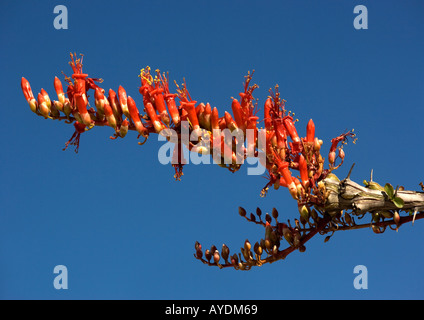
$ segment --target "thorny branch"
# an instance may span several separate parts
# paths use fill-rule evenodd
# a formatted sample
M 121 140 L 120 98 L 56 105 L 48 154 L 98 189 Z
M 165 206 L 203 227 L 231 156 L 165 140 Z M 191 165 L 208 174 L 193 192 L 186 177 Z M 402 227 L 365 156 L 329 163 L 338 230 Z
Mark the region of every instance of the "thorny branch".
M 239 253 L 230 256 L 228 247 L 224 244 L 220 252 L 214 245 L 203 252 L 201 243 L 195 242 L 195 257 L 207 265 L 223 268 L 228 267 L 243 270 L 280 260 L 296 250 L 304 252 L 306 242 L 318 234 L 326 235 L 325 242 L 337 231 L 370 228 L 376 233 L 383 233 L 388 227 L 397 231 L 402 224 L 424 218 L 424 192 L 406 191 L 403 187 L 394 187 L 387 182 L 384 187 L 371 179 L 362 186 L 349 179 L 353 168 L 342 182 L 334 173 L 344 162 L 345 153 L 343 148 L 351 138 L 356 141 L 353 129 L 332 139 L 328 157 L 328 168 L 324 169 L 325 159 L 321 153 L 323 142 L 315 136 L 315 125 L 311 118 L 307 124 L 305 137 L 299 136 L 296 120 L 293 113 L 285 109 L 285 100 L 281 98 L 278 85 L 271 91 L 263 106 L 263 119 L 259 122 L 257 102 L 252 93 L 259 87 L 251 83 L 253 72 L 246 75 L 240 99 L 231 98 L 232 116 L 228 111 L 220 117 L 217 108 L 194 100 L 188 90 L 185 78 L 181 86 L 176 83 L 176 92 L 172 94 L 169 84 L 169 75 L 156 70 L 154 77 L 149 67 L 140 70 L 141 85 L 139 89 L 144 107 L 144 114 L 140 112 L 134 99 L 129 96 L 121 85 L 117 94 L 110 88 L 106 98 L 104 89 L 99 86 L 103 79 L 90 77 L 82 71 L 82 59 L 71 53 L 72 77 L 65 76 L 66 92 L 64 92 L 61 81 L 55 76 L 54 85 L 58 100 L 52 100 L 43 88 L 35 99 L 28 80 L 22 78 L 21 89 L 33 113 L 46 119 L 63 120 L 67 123 L 74 123 L 75 131 L 64 149 L 71 145 L 78 151 L 81 135 L 96 127 L 110 126 L 115 131 L 110 138 L 114 140 L 126 137 L 128 131 L 135 131 L 144 138 L 143 145 L 151 134 L 161 134 L 178 146 L 174 151 L 172 164 L 174 168 L 176 181 L 181 179 L 186 162 L 180 148 L 183 143 L 189 150 L 203 155 L 212 154 L 216 163 L 232 172 L 239 170 L 245 158 L 263 155 L 262 164 L 266 169 L 267 184 L 262 188 L 261 196 L 265 196 L 270 188 L 286 188 L 298 205 L 299 217 L 294 219 L 294 223 L 278 221 L 279 212 L 275 208 L 262 219 L 262 212 L 259 208 L 248 216 L 245 209 L 239 207 L 239 214 L 249 221 L 265 228 L 265 236 L 252 247 L 247 239 Z M 182 130 L 198 134 L 198 143 L 183 141 Z M 229 140 L 220 132 L 227 129 L 234 135 Z M 361 224 L 356 223 L 365 216 L 370 217 L 372 222 Z M 94 91 L 94 108 L 89 104 L 90 90 Z M 288 243 L 288 247 L 279 249 L 283 241 Z M 242 143 L 242 149 L 237 149 L 238 143 Z M 258 128 L 258 124 L 263 124 L 263 128 Z M 420 186 L 424 190 L 424 185 L 421 181 Z M 252 139 L 245 139 L 250 135 Z

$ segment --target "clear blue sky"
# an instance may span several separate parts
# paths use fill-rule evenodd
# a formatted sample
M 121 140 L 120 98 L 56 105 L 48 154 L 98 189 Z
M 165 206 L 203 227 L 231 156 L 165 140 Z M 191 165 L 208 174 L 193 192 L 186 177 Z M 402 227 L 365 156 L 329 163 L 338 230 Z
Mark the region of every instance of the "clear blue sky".
M 166 71 L 180 83 L 185 76 L 191 93 L 198 101 L 209 102 L 223 113 L 231 108 L 230 96 L 237 96 L 247 71 L 256 69 L 254 80 L 260 87 L 255 93 L 261 108 L 270 88 L 278 83 L 289 110 L 295 111 L 301 134 L 309 118 L 314 118 L 317 133 L 328 151 L 330 139 L 353 127 L 359 138 L 356 145 L 346 146 L 346 162 L 338 175 L 345 176 L 352 163 L 357 163 L 351 178 L 360 182 L 374 169 L 374 180 L 383 183 L 402 184 L 408 189 L 419 190 L 418 182 L 423 181 L 424 135 L 423 129 L 424 107 L 424 3 L 420 1 L 344 1 L 52 1 L 2 1 L 0 15 L 1 170 L 0 208 L 0 298 L 51 299 L 387 299 L 424 298 L 423 221 L 378 235 L 367 229 L 336 234 L 327 244 L 318 236 L 308 243 L 306 253 L 295 252 L 283 261 L 247 272 L 207 267 L 193 258 L 195 239 L 207 248 L 214 244 L 219 248 L 225 242 L 232 252 L 238 251 L 247 237 L 253 243 L 263 237 L 263 230 L 241 219 L 236 211 L 239 205 L 252 212 L 259 205 L 265 213 L 276 207 L 282 216 L 293 220 L 298 214 L 296 205 L 285 188 L 270 192 L 264 200 L 258 195 L 266 180 L 259 176 L 247 176 L 245 168 L 234 174 L 216 166 L 187 166 L 181 183 L 173 181 L 173 167 L 160 165 L 156 152 L 162 144 L 154 136 L 142 147 L 137 145 L 136 135 L 132 132 L 124 139 L 112 141 L 110 128 L 98 128 L 82 136 L 79 154 L 61 149 L 73 133 L 73 126 L 35 116 L 30 110 L 20 90 L 20 78 L 25 75 L 36 93 L 44 87 L 54 99 L 53 78 L 62 72 L 72 74 L 68 65 L 69 51 L 85 54 L 85 72 L 104 79 L 103 87 L 116 89 L 122 84 L 141 106 L 138 72 L 147 65 Z M 55 265 L 66 265 L 69 273 L 69 290 L 56 290 L 53 286 Z M 53 9 L 59 3 L 68 7 L 69 30 L 55 30 Z M 355 30 L 353 8 L 359 4 L 367 5 L 369 30 Z M 354 290 L 355 265 L 365 265 L 368 269 L 368 290 Z

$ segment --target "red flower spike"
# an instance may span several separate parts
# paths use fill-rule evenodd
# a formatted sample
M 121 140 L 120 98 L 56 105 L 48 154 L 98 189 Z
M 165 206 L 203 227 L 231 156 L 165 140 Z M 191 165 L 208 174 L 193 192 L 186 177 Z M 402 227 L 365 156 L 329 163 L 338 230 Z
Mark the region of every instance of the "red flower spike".
M 314 123 L 312 119 L 310 119 L 307 125 L 307 129 L 306 142 L 312 143 L 314 142 L 315 134 L 315 127 Z
M 135 125 L 137 132 L 141 135 L 145 137 L 149 136 L 148 135 L 148 131 L 144 126 L 141 121 L 139 114 L 138 108 L 137 108 L 134 100 L 129 96 L 127 101 L 128 103 L 128 108 L 130 115 L 131 118 Z

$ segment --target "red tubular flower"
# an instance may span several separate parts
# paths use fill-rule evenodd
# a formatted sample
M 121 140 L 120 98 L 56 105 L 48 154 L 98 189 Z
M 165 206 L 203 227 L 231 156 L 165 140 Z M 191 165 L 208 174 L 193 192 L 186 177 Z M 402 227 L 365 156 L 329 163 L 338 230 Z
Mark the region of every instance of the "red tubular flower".
M 148 131 L 144 126 L 141 121 L 139 114 L 138 108 L 137 108 L 134 100 L 129 96 L 127 101 L 128 103 L 128 108 L 130 116 L 135 125 L 137 132 L 141 135 L 145 137 L 149 136 L 148 135 Z
M 233 131 L 238 129 L 238 127 L 236 123 L 232 117 L 229 113 L 225 111 L 225 117 L 224 117 L 226 124 L 227 128 L 231 130 L 229 131 Z
M 188 116 L 188 118 L 194 130 L 196 130 L 200 129 L 200 127 L 198 119 L 195 108 L 196 101 L 191 101 L 185 102 L 187 101 L 182 101 L 181 104 L 183 109 L 187 112 Z
M 315 134 L 315 127 L 314 123 L 312 119 L 310 119 L 307 125 L 307 129 L 306 142 L 312 143 L 314 142 Z
M 272 104 L 273 102 L 271 98 L 267 98 L 266 102 L 265 100 L 264 111 L 264 121 L 266 130 L 271 130 L 272 122 L 270 112 L 272 108 Z
M 118 122 L 121 122 L 122 118 L 122 111 L 120 106 L 119 101 L 116 94 L 114 90 L 110 89 L 109 90 L 109 95 L 108 99 L 110 106 L 111 106 L 115 117 Z
M 234 117 L 235 122 L 240 129 L 244 130 L 246 127 L 245 122 L 243 119 L 243 112 L 240 104 L 238 100 L 237 99 L 233 99 L 232 104 L 232 109 Z
M 301 152 L 302 148 L 302 145 L 296 129 L 293 122 L 293 118 L 291 116 L 287 116 L 283 118 L 283 123 L 293 142 L 292 147 L 292 151 L 293 153 L 297 153 Z
M 155 109 L 154 108 L 152 104 L 153 103 L 147 102 L 145 104 L 145 108 L 146 112 L 149 117 L 156 132 L 156 133 L 160 133 L 165 128 L 164 124 L 160 121 Z
M 41 115 L 43 115 L 46 119 L 49 117 L 50 109 L 47 104 L 44 97 L 40 92 L 38 95 L 38 107 Z
M 277 147 L 280 148 L 285 148 L 287 145 L 287 137 L 285 128 L 282 122 L 280 121 L 274 121 L 274 126 L 275 132 L 277 139 Z
M 309 181 L 309 177 L 308 172 L 307 163 L 303 155 L 301 153 L 298 161 L 299 165 L 300 176 L 304 186 L 306 186 L 307 185 Z
M 165 94 L 164 98 L 168 107 L 169 112 L 171 116 L 172 120 L 176 126 L 178 126 L 180 122 L 180 115 L 178 109 L 178 108 L 176 105 L 175 98 L 176 94 Z
M 55 77 L 54 82 L 54 87 L 58 97 L 59 102 L 63 104 L 65 103 L 65 97 L 62 84 L 58 77 Z
M 211 117 L 211 126 L 212 130 L 216 129 L 220 129 L 219 124 L 219 115 L 218 111 L 216 107 L 215 106 L 212 110 Z
M 104 98 L 105 100 L 104 94 L 101 88 L 100 89 L 99 87 L 95 89 L 95 95 L 94 93 L 95 99 L 95 105 L 97 109 L 97 113 L 100 119 L 101 120 L 102 120 L 105 114 L 104 109 Z
M 248 146 L 247 148 L 248 154 L 253 156 L 255 153 L 256 144 L 258 137 L 257 122 L 259 118 L 260 117 L 252 116 L 248 118 L 247 124 L 247 128 L 246 128 L 248 131 L 252 130 L 253 132 L 253 141 L 248 140 Z
M 129 123 L 128 119 L 124 119 L 122 123 L 121 124 L 119 131 L 119 134 L 121 138 L 124 138 L 128 132 L 129 127 Z
M 79 115 L 80 114 L 83 124 L 87 125 L 87 126 L 91 124 L 92 121 L 87 109 L 88 100 L 87 99 L 85 93 L 78 93 L 74 94 L 75 102 Z
M 127 95 L 125 89 L 121 86 L 119 86 L 118 92 L 119 102 L 123 113 L 126 117 L 131 118 L 128 108 L 127 100 Z
M 40 93 L 42 94 L 46 103 L 50 110 L 51 106 L 51 101 L 47 92 L 42 88 Z
M 212 109 L 209 103 L 206 103 L 204 113 L 204 126 L 207 130 L 211 131 L 211 119 Z
M 109 102 L 107 99 L 103 99 L 104 103 L 103 105 L 104 111 L 104 113 L 106 117 L 106 119 L 109 125 L 110 126 L 114 128 L 116 131 L 117 126 L 117 122 L 115 117 L 113 113 L 113 110 L 109 103 Z
M 170 119 L 167 111 L 163 94 L 164 89 L 162 88 L 157 88 L 150 92 L 154 99 L 154 105 L 156 109 L 159 113 L 159 116 L 163 123 L 168 127 L 170 123 Z
M 31 111 L 32 111 L 35 113 L 37 113 L 37 102 L 33 94 L 29 83 L 28 80 L 23 77 L 22 76 L 21 83 L 21 87 L 24 95 L 30 107 Z

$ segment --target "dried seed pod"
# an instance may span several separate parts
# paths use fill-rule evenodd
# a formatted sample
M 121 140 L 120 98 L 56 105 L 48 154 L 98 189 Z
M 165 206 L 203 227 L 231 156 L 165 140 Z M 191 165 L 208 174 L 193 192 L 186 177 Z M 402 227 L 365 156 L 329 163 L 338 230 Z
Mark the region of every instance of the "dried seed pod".
M 239 208 L 239 215 L 243 217 L 247 216 L 246 215 L 246 210 L 244 208 L 240 207 Z
M 220 259 L 220 255 L 218 250 L 215 250 L 213 257 L 215 263 L 218 263 Z
M 224 243 L 222 246 L 221 255 L 222 257 L 227 263 L 228 259 L 230 251 L 228 247 Z
M 305 252 L 306 251 L 306 247 L 304 245 L 300 245 L 302 246 L 299 246 L 298 250 L 300 251 L 298 252 Z
M 254 246 L 254 252 L 260 257 L 262 255 L 263 251 L 262 247 L 260 246 L 258 242 L 256 242 Z
M 237 266 L 239 261 L 237 254 L 235 252 L 231 258 L 231 263 L 235 266 Z
M 256 209 L 256 214 L 259 216 L 257 217 L 261 217 L 262 212 L 260 208 L 258 206 Z
M 213 255 L 215 252 L 216 250 L 217 252 L 217 249 L 215 245 L 212 245 L 210 249 L 210 251 Z
M 398 212 L 399 211 L 395 211 L 393 215 L 393 219 L 397 226 L 399 226 L 400 220 L 400 216 Z
M 300 241 L 301 237 L 299 232 L 295 232 L 294 236 L 293 237 L 293 243 L 294 247 L 299 247 L 300 243 Z
M 274 219 L 277 219 L 279 214 L 276 208 L 273 208 L 272 211 L 272 215 Z
M 201 249 L 202 248 L 200 243 L 197 241 L 195 243 L 195 250 Z
M 250 220 L 254 222 L 256 221 L 256 218 L 253 214 L 252 212 L 250 215 Z
M 210 261 L 212 257 L 212 255 L 209 249 L 206 249 L 205 253 L 205 257 L 207 261 Z
M 353 221 L 350 215 L 348 214 L 350 213 L 345 212 L 345 220 L 348 225 L 351 225 Z
M 203 255 L 203 253 L 201 249 L 197 249 L 196 251 L 196 255 L 198 259 L 201 259 Z
M 251 250 L 251 246 L 250 242 L 246 239 L 244 244 L 244 248 L 246 251 L 250 251 Z
M 266 222 L 270 223 L 271 225 L 272 220 L 271 216 L 267 213 L 266 212 L 265 218 Z

